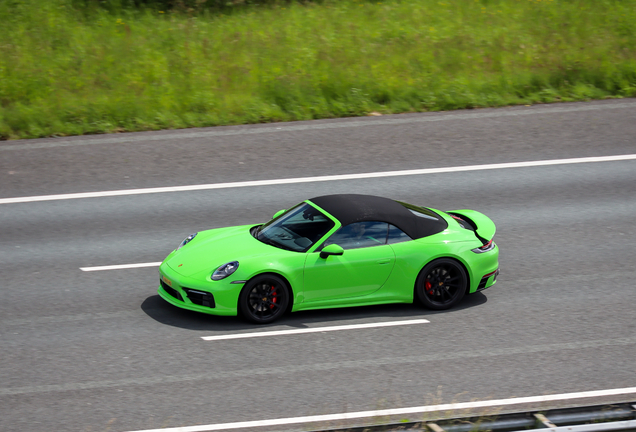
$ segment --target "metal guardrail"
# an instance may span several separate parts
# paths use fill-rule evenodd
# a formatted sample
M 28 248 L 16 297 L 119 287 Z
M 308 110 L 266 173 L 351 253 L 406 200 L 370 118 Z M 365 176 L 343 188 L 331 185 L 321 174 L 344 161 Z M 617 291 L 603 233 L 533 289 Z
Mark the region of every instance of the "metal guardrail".
M 315 432 L 390 432 L 394 431 L 409 432 L 525 432 L 636 432 L 636 402 L 630 402 L 607 405 L 599 405 L 582 407 L 533 411 L 496 415 L 487 415 L 436 420 L 432 422 L 420 422 L 389 424 L 341 429 L 323 429 Z
M 572 426 L 566 426 L 550 428 L 550 431 L 555 432 L 599 432 L 622 431 L 624 432 L 629 431 L 636 431 L 636 420 L 631 420 L 627 421 L 624 421 L 582 425 Z M 545 432 L 545 429 L 533 429 L 532 431 L 537 431 Z

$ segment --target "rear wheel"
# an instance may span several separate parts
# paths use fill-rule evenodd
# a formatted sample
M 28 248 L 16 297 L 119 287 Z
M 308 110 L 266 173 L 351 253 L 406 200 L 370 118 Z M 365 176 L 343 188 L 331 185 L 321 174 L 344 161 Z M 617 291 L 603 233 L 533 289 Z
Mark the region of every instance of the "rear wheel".
M 245 319 L 258 324 L 266 324 L 274 321 L 284 314 L 289 302 L 289 290 L 284 280 L 276 275 L 261 275 L 250 280 L 243 289 L 239 298 L 239 309 Z
M 450 308 L 457 304 L 464 296 L 468 287 L 468 279 L 464 268 L 457 262 L 451 259 L 439 259 L 433 261 L 426 265 L 419 275 L 416 282 L 416 293 L 419 300 L 428 308 L 435 310 L 442 310 Z

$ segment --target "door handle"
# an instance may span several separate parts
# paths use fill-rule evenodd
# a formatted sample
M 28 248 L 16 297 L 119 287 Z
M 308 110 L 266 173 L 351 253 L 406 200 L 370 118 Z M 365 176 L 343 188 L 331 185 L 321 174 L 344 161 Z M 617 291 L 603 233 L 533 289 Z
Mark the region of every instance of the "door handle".
M 385 259 L 377 261 L 377 264 L 383 265 L 381 264 L 387 264 L 391 262 L 391 260 L 389 259 Z

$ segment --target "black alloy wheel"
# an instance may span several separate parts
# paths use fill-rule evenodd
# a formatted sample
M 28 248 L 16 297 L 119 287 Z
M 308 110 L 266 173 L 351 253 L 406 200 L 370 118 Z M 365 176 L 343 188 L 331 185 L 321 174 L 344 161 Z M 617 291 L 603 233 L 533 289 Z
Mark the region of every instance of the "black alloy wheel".
M 418 298 L 427 308 L 435 310 L 442 310 L 450 308 L 457 304 L 464 296 L 468 287 L 468 279 L 464 268 L 457 262 L 451 259 L 443 259 L 433 261 L 425 266 L 418 276 L 416 283 L 416 293 Z
M 239 300 L 239 309 L 243 317 L 249 321 L 259 324 L 265 324 L 270 323 L 277 319 L 284 314 L 289 303 L 289 290 L 284 280 L 275 275 L 262 275 L 254 278 L 247 282 L 241 293 Z

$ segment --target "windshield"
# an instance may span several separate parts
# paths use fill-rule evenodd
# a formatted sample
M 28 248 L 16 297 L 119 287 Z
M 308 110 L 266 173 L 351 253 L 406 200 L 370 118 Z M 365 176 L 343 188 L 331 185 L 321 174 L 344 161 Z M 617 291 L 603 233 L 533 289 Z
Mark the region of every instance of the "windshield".
M 299 252 L 304 252 L 308 250 L 328 232 L 335 225 L 333 221 L 318 210 L 307 203 L 302 203 L 297 206 L 289 210 L 278 218 L 272 220 L 258 229 L 255 234 L 256 238 L 264 243 L 287 250 Z

